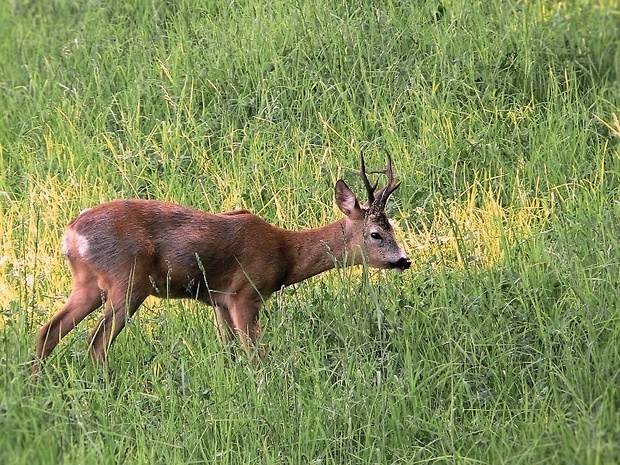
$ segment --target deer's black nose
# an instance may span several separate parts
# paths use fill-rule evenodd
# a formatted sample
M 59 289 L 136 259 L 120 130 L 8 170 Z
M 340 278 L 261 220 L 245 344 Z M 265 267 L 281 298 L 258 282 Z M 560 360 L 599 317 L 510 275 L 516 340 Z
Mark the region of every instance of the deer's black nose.
M 392 262 L 389 264 L 390 268 L 400 270 L 405 270 L 411 267 L 411 260 L 407 257 L 401 257 L 398 261 Z

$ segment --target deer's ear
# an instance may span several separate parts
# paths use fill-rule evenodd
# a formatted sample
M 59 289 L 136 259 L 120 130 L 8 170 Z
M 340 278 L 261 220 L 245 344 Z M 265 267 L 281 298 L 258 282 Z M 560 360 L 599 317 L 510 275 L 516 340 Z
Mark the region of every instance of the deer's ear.
M 362 219 L 364 215 L 364 211 L 360 206 L 358 201 L 355 195 L 343 180 L 338 180 L 335 187 L 335 195 L 336 203 L 341 211 L 348 217 L 352 219 Z

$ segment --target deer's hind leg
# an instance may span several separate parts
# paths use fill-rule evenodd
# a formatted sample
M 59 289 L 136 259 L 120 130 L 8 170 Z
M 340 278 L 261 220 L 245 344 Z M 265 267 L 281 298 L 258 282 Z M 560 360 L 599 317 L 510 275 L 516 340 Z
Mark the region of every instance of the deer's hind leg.
M 43 358 L 50 354 L 61 339 L 76 326 L 89 314 L 103 304 L 101 291 L 96 285 L 88 288 L 81 287 L 73 290 L 65 306 L 46 324 L 40 329 L 37 341 L 37 345 L 36 354 L 37 358 Z
M 102 361 L 106 359 L 107 352 L 116 337 L 124 327 L 128 318 L 134 314 L 150 293 L 149 282 L 148 277 L 142 280 L 132 276 L 129 283 L 115 283 L 106 290 L 107 294 L 107 299 L 105 305 L 105 312 L 89 336 L 87 346 L 93 359 L 97 361 Z M 148 283 L 145 285 L 140 285 L 137 283 Z M 131 283 L 135 284 L 130 286 Z
M 76 326 L 89 314 L 98 308 L 103 304 L 103 300 L 102 291 L 97 284 L 97 280 L 95 276 L 90 274 L 87 270 L 83 270 L 80 274 L 74 274 L 74 282 L 73 289 L 64 307 L 58 312 L 53 317 L 49 322 L 42 326 L 38 334 L 35 355 L 35 362 L 32 369 L 33 373 L 37 372 L 39 368 L 38 362 L 46 358 L 56 346 L 60 340 Z

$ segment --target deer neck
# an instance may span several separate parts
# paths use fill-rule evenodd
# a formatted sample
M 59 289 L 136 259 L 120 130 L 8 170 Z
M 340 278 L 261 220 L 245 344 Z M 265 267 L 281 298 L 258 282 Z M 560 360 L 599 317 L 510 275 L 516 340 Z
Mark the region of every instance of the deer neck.
M 284 235 L 289 255 L 288 261 L 289 267 L 284 285 L 291 285 L 333 268 L 337 265 L 352 265 L 361 263 L 362 259 L 361 252 L 358 247 L 351 247 L 352 237 L 347 231 L 345 223 L 346 218 L 340 220 L 322 227 L 299 231 L 285 231 Z

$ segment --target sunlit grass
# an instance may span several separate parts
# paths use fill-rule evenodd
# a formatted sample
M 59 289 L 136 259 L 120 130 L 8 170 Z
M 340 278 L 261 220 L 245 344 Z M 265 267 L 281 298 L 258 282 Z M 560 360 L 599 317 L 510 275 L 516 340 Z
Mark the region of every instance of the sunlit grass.
M 484 190 L 485 186 L 476 179 L 473 172 L 473 184 L 457 198 L 440 202 L 436 211 L 432 212 L 432 217 L 425 217 L 415 222 L 415 229 L 409 230 L 406 239 L 411 249 L 415 251 L 415 260 L 422 266 L 462 269 L 467 267 L 482 268 L 492 267 L 501 263 L 510 249 L 543 231 L 554 207 L 553 191 L 548 198 L 530 196 L 518 187 L 514 195 L 517 201 L 510 206 L 502 205 L 499 192 L 495 192 L 489 186 Z M 421 207 L 416 213 L 424 213 Z M 516 182 L 518 186 L 518 176 Z

